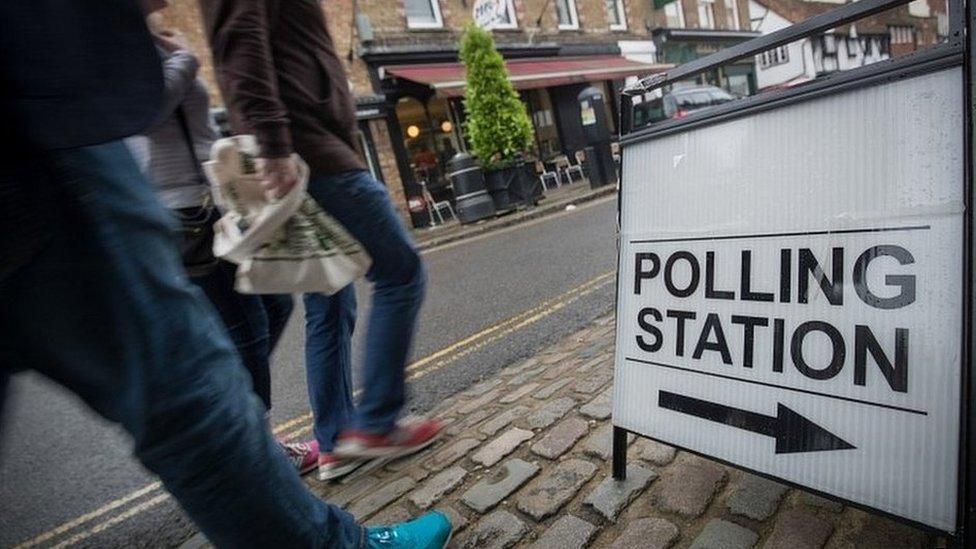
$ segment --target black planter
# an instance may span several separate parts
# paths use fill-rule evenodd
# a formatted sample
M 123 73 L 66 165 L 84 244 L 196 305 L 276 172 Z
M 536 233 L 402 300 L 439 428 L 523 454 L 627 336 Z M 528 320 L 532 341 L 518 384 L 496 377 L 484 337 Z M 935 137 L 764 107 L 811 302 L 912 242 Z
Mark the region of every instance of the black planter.
M 475 222 L 495 215 L 495 209 L 493 201 L 486 190 L 484 175 L 482 170 L 473 157 L 465 153 L 458 153 L 447 163 L 448 175 L 453 185 L 458 219 L 463 224 Z
M 498 213 L 505 213 L 515 209 L 516 205 L 513 201 L 510 189 L 513 184 L 518 185 L 517 180 L 519 169 L 513 166 L 485 171 L 485 185 Z

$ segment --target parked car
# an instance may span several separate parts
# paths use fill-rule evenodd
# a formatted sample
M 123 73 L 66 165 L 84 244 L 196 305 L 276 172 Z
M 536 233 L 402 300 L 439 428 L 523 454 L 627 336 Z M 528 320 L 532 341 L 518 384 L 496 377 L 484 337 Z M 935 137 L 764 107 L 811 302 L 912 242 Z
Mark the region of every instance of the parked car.
M 723 89 L 708 85 L 699 85 L 674 89 L 659 97 L 646 100 L 641 103 L 634 105 L 633 123 L 635 128 L 643 127 L 664 120 L 682 118 L 693 112 L 708 108 L 735 100 L 735 97 Z

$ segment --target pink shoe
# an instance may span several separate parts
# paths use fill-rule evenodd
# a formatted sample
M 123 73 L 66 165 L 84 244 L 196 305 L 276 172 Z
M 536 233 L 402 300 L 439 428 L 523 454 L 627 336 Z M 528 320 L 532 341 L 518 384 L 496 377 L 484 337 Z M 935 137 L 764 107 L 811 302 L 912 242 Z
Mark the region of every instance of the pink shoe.
M 317 440 L 312 439 L 305 442 L 279 442 L 289 459 L 301 475 L 308 473 L 318 465 L 319 455 L 319 446 Z
M 345 430 L 339 434 L 334 452 L 338 456 L 344 458 L 395 458 L 411 454 L 419 451 L 433 443 L 441 433 L 442 427 L 441 422 L 435 419 L 422 419 L 414 422 L 399 424 L 392 432 L 382 435 L 373 434 L 358 430 Z

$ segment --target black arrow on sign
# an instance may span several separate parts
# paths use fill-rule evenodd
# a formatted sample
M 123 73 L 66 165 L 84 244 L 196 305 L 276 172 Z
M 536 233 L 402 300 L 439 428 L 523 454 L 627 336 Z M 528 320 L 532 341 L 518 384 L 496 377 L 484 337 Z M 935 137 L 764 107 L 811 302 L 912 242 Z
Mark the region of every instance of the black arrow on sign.
M 833 450 L 853 449 L 857 448 L 778 402 L 776 416 L 768 416 L 757 413 L 665 391 L 659 391 L 659 407 L 690 415 L 775 438 L 776 442 L 775 453 L 781 454 Z

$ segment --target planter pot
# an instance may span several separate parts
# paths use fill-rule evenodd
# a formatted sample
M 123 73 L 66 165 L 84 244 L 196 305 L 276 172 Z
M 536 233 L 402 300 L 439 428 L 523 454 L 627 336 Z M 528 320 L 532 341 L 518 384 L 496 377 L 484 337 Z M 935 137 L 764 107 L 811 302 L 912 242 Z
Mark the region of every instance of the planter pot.
M 485 183 L 487 190 L 493 201 L 495 208 L 498 213 L 505 213 L 514 209 L 515 205 L 512 200 L 509 190 L 518 175 L 518 168 L 513 166 L 487 171 L 485 173 Z
M 448 163 L 448 174 L 453 186 L 458 219 L 463 224 L 475 222 L 495 215 L 495 206 L 486 189 L 484 175 L 482 170 L 471 155 L 463 153 L 457 153 Z

